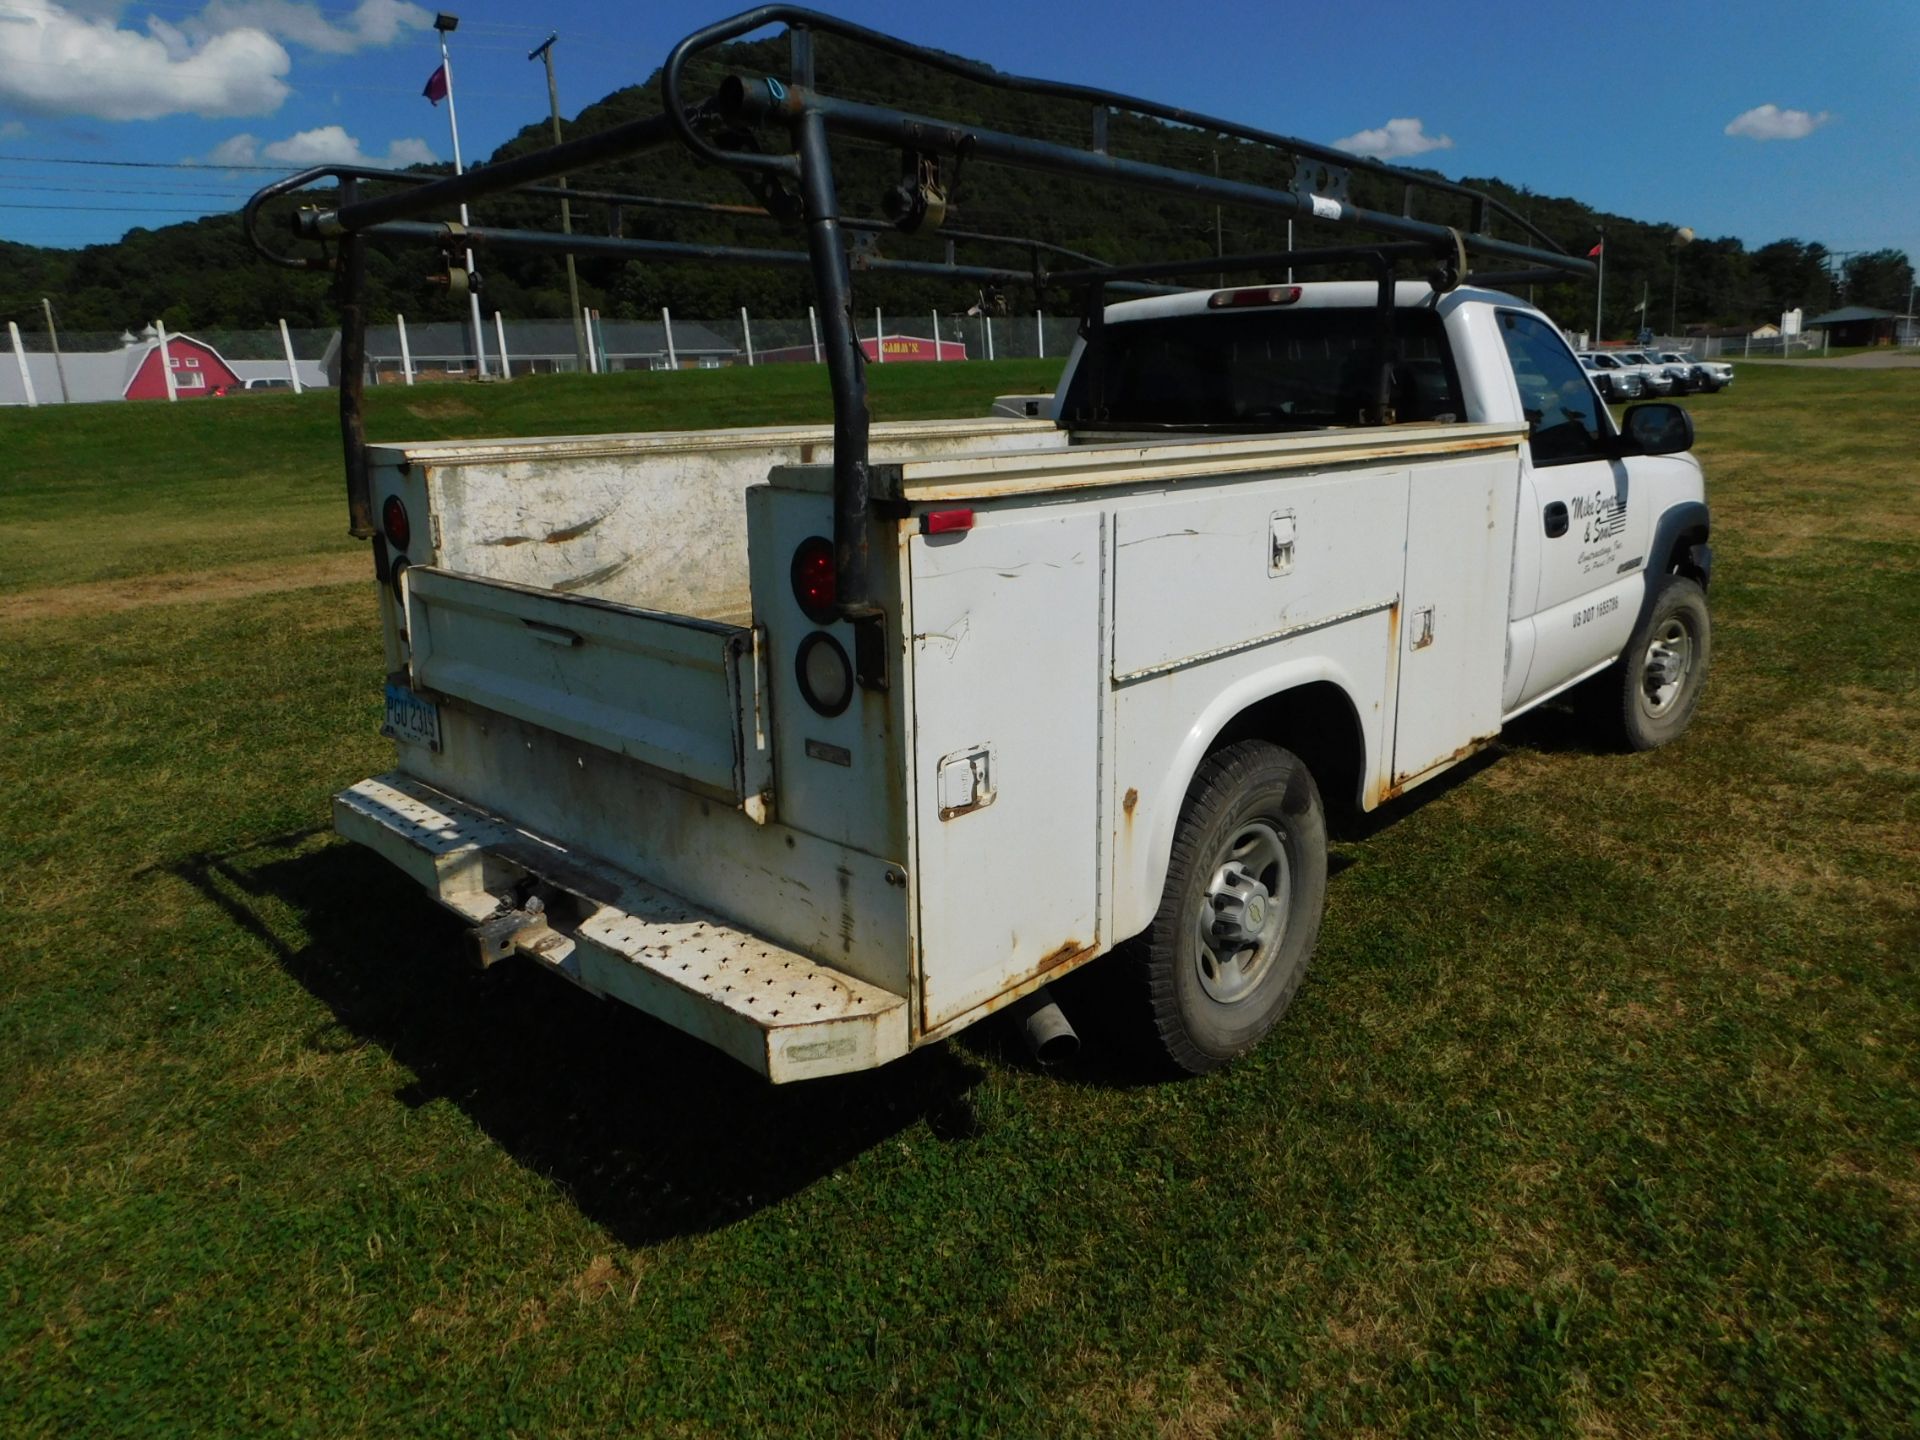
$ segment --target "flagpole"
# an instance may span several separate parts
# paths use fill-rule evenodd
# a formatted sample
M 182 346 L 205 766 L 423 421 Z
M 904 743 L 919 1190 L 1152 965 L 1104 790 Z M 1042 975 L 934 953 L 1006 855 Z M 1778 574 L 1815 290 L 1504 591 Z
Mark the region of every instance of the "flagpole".
M 1596 347 L 1602 343 L 1602 299 L 1604 291 L 1604 266 L 1605 262 L 1604 239 L 1604 227 L 1600 227 L 1600 235 L 1596 294 L 1596 314 L 1593 343 Z
M 447 35 L 458 25 L 458 17 L 443 12 L 436 15 L 434 25 L 439 37 L 456 176 L 463 174 L 463 168 Z M 465 252 L 466 270 L 469 284 L 468 295 L 477 375 L 482 379 L 487 377 L 483 321 L 477 292 L 472 288 L 474 273 L 473 254 L 469 245 Z M 460 206 L 460 222 L 464 230 L 470 227 L 468 208 L 464 200 Z

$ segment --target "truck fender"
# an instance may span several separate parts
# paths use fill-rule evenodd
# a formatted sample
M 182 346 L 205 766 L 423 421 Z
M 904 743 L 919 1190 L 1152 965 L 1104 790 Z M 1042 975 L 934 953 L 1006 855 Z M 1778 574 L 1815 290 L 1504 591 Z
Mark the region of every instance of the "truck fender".
M 1699 501 L 1686 501 L 1670 505 L 1655 522 L 1643 572 L 1646 578 L 1636 625 L 1643 624 L 1655 601 L 1659 577 L 1664 574 L 1683 537 L 1692 537 L 1683 558 L 1690 570 L 1696 571 L 1703 586 L 1709 581 L 1712 559 L 1707 537 L 1710 532 L 1710 514 L 1707 505 Z
M 1310 684 L 1326 682 L 1338 690 L 1352 712 L 1354 728 L 1359 737 L 1362 786 L 1370 772 L 1377 736 L 1369 735 L 1352 700 L 1358 689 L 1344 667 L 1326 656 L 1300 656 L 1274 668 L 1251 673 L 1214 695 L 1188 728 L 1152 788 L 1131 807 L 1124 804 L 1115 862 L 1114 936 L 1125 939 L 1146 929 L 1158 907 L 1170 864 L 1172 844 L 1188 788 L 1206 755 L 1231 723 L 1253 707 Z M 1136 807 L 1144 805 L 1145 815 L 1136 815 Z

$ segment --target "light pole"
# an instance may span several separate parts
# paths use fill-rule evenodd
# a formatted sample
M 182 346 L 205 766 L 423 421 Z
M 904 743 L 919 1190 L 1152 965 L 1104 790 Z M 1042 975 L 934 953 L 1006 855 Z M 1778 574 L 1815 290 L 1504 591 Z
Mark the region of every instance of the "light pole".
M 455 172 L 459 176 L 463 170 L 447 36 L 458 28 L 458 16 L 442 12 L 435 15 L 433 25 L 438 34 L 448 106 Z M 485 379 L 487 372 L 484 331 L 478 296 L 473 286 L 474 274 L 473 254 L 469 246 L 465 252 L 469 304 L 477 375 Z M 460 206 L 460 220 L 463 230 L 470 227 L 468 208 L 463 201 Z
M 586 338 L 578 289 L 575 259 L 570 249 L 565 254 L 570 310 L 576 341 L 577 364 L 581 373 L 587 370 Z M 556 146 L 562 143 L 562 129 L 552 52 L 552 48 L 558 38 L 556 31 L 528 55 L 529 60 L 544 59 L 549 96 L 553 139 Z M 564 234 L 571 235 L 570 199 L 563 193 L 561 198 L 561 215 Z M 563 192 L 567 189 L 567 177 L 561 174 L 556 182 Z
M 1689 227 L 1682 226 L 1677 228 L 1670 242 L 1672 277 L 1672 290 L 1670 298 L 1670 312 L 1669 337 L 1677 336 L 1677 296 L 1678 260 L 1681 249 L 1694 239 L 1694 231 Z

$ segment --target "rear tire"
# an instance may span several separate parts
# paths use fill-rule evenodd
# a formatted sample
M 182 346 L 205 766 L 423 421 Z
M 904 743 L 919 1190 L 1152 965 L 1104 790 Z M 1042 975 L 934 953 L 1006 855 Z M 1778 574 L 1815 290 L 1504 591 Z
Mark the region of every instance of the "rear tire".
M 1692 578 L 1670 573 L 1656 579 L 1653 599 L 1615 668 L 1607 673 L 1605 714 L 1611 738 L 1632 752 L 1652 749 L 1675 740 L 1688 728 L 1706 681 L 1711 655 L 1711 620 L 1705 590 Z
M 1297 755 L 1265 742 L 1243 740 L 1207 756 L 1190 786 L 1176 834 L 1163 900 L 1141 948 L 1151 1016 L 1161 1048 L 1172 1065 L 1191 1074 L 1206 1073 L 1247 1052 L 1275 1027 L 1290 1005 L 1311 959 L 1323 915 L 1327 876 L 1327 837 L 1323 805 L 1314 779 Z

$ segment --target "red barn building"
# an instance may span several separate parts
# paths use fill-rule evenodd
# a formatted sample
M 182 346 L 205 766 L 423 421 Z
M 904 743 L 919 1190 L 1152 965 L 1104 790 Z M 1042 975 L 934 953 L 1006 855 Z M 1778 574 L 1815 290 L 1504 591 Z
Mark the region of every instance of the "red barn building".
M 186 335 L 168 336 L 166 349 L 173 373 L 176 394 L 181 398 L 203 397 L 240 389 L 240 378 L 213 347 Z M 126 399 L 167 399 L 167 391 L 160 346 L 156 339 L 135 362 L 123 392 Z

